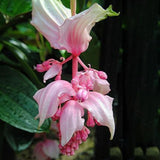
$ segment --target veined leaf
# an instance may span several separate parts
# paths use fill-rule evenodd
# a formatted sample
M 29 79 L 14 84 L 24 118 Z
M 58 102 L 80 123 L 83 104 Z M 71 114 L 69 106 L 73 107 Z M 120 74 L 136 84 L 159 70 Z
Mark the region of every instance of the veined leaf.
M 39 121 L 34 119 L 34 118 L 38 113 L 38 107 L 36 103 L 32 98 L 37 89 L 24 75 L 14 69 L 11 68 L 7 66 L 0 66 L 0 71 L 1 69 L 0 76 L 0 119 L 6 122 L 15 127 L 32 133 L 37 132 L 39 132 L 48 131 L 48 130 L 50 126 L 50 122 L 48 119 L 41 128 L 38 128 L 38 125 Z

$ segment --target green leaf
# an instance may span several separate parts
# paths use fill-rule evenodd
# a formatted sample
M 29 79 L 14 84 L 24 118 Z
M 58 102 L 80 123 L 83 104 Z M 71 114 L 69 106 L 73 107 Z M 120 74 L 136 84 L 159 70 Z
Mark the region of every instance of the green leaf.
M 4 132 L 4 135 L 7 141 L 11 147 L 14 151 L 20 151 L 24 150 L 30 146 L 33 140 L 33 138 L 34 134 L 32 133 L 26 132 L 22 130 L 18 129 L 6 124 Z
M 0 0 L 0 12 L 2 12 L 2 13 L 12 17 L 15 16 L 31 11 L 31 0 Z
M 7 66 L 0 66 L 0 71 L 1 69 L 0 76 L 0 119 L 6 122 L 15 127 L 32 133 L 35 132 L 39 132 L 48 131 L 48 130 L 50 126 L 50 122 L 48 119 L 41 128 L 38 128 L 39 121 L 34 119 L 34 118 L 38 113 L 38 107 L 36 103 L 33 99 L 33 96 L 37 89 L 36 88 L 24 75 L 14 69 L 11 68 Z
M 10 41 L 12 42 L 5 40 L 2 41 L 2 42 L 4 45 L 9 51 L 9 52 L 13 53 L 13 54 L 15 57 L 19 62 L 23 71 L 24 71 L 33 83 L 40 88 L 43 87 L 43 84 L 41 83 L 36 75 L 33 70 L 33 67 L 31 68 L 28 63 L 29 58 L 26 56 L 27 52 L 25 48 L 22 49 L 22 45 L 18 45 L 12 44 L 14 42 Z
M 70 0 L 61 0 L 63 4 L 64 5 L 68 8 L 70 8 Z
M 16 56 L 21 58 L 24 63 L 25 60 L 27 64 L 28 63 L 33 69 L 33 67 L 39 60 L 39 56 L 38 53 L 32 52 L 30 48 L 24 43 L 18 40 L 14 39 L 8 39 L 7 41 L 13 46 L 15 47 L 16 50 L 17 48 L 16 53 L 18 53 L 20 54 Z M 19 56 L 22 55 L 21 57 Z
M 110 5 L 106 10 L 106 12 L 107 16 L 111 16 L 109 17 L 115 16 L 119 16 L 120 12 L 118 12 L 118 13 L 112 10 L 112 5 Z
M 19 65 L 15 62 L 9 59 L 7 56 L 2 53 L 0 53 L 0 62 L 1 62 L 8 65 L 16 67 L 19 67 Z
M 0 26 L 5 24 L 5 20 L 2 14 L 0 12 Z
M 81 0 L 77 1 L 77 13 L 78 13 L 84 10 L 86 5 L 85 4 L 85 0 Z

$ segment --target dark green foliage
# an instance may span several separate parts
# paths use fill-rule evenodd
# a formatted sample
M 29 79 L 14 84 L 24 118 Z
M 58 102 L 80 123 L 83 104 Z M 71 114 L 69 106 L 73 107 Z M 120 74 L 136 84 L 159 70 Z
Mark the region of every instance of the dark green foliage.
M 33 96 L 37 89 L 36 88 L 24 75 L 17 71 L 7 66 L 2 66 L 1 64 L 0 69 L 1 70 L 0 75 L 0 119 L 8 123 L 17 128 L 30 132 L 41 132 L 49 130 L 50 124 L 48 119 L 41 128 L 38 128 L 38 120 L 33 119 L 38 113 L 38 107 L 36 103 L 33 99 Z
M 0 3 L 0 12 L 6 15 L 13 17 L 21 14 L 26 13 L 30 11 L 31 11 L 31 0 L 1 0 Z
M 4 135 L 7 141 L 10 145 L 14 151 L 21 151 L 29 147 L 33 140 L 33 138 L 34 134 L 32 133 L 26 132 L 18 129 L 6 124 L 4 131 Z

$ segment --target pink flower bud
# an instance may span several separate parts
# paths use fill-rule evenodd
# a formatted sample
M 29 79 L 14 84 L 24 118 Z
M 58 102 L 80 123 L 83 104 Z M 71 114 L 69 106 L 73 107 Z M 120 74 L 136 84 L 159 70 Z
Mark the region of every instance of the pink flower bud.
M 36 64 L 38 65 L 34 66 L 34 69 L 38 72 L 44 72 L 45 70 L 42 64 Z
M 49 70 L 52 65 L 51 66 L 50 60 L 46 60 L 48 61 L 45 61 L 41 64 L 36 64 L 38 65 L 33 68 L 39 72 L 44 72 Z
M 95 122 L 93 117 L 89 111 L 88 112 L 88 118 L 87 123 L 86 123 L 88 127 L 94 127 L 95 126 Z
M 77 99 L 81 101 L 82 102 L 88 98 L 88 91 L 87 91 L 84 89 L 80 89 L 77 93 Z
M 99 71 L 97 72 L 99 77 L 102 79 L 107 79 L 107 74 L 106 73 L 102 71 Z

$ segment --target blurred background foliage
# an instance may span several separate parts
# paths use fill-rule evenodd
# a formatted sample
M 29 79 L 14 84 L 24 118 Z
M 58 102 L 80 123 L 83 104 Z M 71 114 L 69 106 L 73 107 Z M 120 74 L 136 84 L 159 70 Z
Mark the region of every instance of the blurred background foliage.
M 110 143 L 109 138 L 109 133 L 106 128 L 101 127 L 97 127 L 96 131 L 95 148 L 95 159 L 99 160 L 103 160 L 108 158 L 110 153 L 109 147 L 118 146 L 121 150 L 125 159 L 127 160 L 133 157 L 135 153 L 134 148 L 140 146 L 143 153 L 147 152 L 146 148 L 153 146 L 160 147 L 160 140 L 159 136 L 160 130 L 160 57 L 160 2 L 156 0 L 154 2 L 142 0 L 129 1 L 125 0 L 77 0 L 77 12 L 84 10 L 96 2 L 106 8 L 109 4 L 113 4 L 113 9 L 122 13 L 119 17 L 108 19 L 97 24 L 91 33 L 92 40 L 87 51 L 80 56 L 86 64 L 90 64 L 94 68 L 104 70 L 108 75 L 112 90 L 110 94 L 114 99 L 114 109 L 116 124 L 116 132 L 114 140 Z M 30 23 L 31 17 L 31 0 L 0 0 L 0 120 L 0 159 L 10 159 L 14 160 L 14 153 L 26 149 L 33 141 L 34 133 L 46 132 L 49 130 L 50 120 L 47 120 L 41 128 L 37 128 L 38 124 L 38 120 L 33 119 L 38 114 L 37 105 L 32 98 L 36 90 L 43 87 L 42 80 L 43 74 L 34 71 L 34 65 L 40 63 L 49 58 L 59 59 L 62 56 L 66 58 L 70 55 L 64 51 L 54 50 L 40 33 L 39 34 Z M 71 74 L 70 63 L 67 63 L 64 67 L 65 78 L 68 80 Z M 69 0 L 62 0 L 65 6 L 69 7 Z

